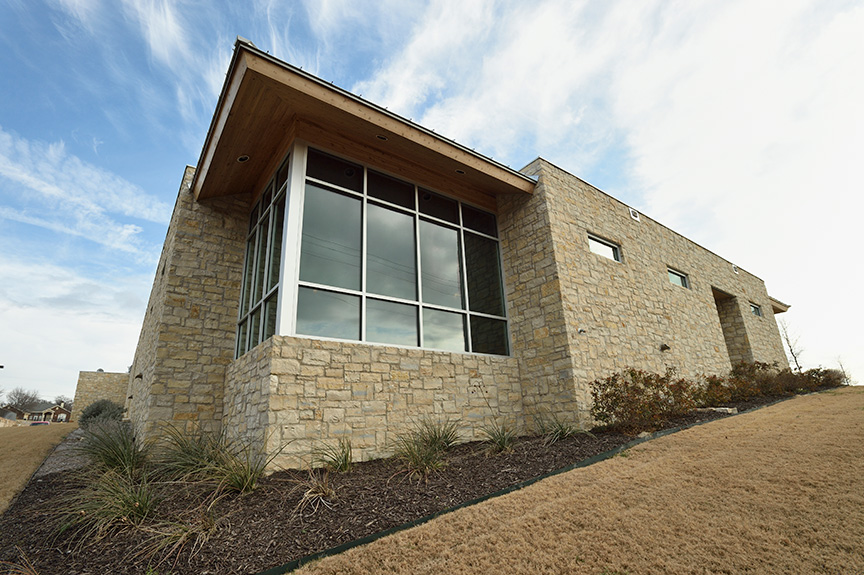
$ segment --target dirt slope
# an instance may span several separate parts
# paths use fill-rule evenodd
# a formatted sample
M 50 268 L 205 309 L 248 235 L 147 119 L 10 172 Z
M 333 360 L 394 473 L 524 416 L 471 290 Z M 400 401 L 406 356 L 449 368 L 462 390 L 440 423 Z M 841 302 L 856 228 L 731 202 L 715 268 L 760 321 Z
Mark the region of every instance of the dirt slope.
M 306 566 L 298 574 L 480 573 L 569 573 L 578 574 L 807 573 L 842 574 L 864 572 L 864 387 L 851 387 L 793 399 L 752 413 L 717 421 L 641 445 L 611 460 L 542 481 L 526 489 L 440 518 L 424 525 Z

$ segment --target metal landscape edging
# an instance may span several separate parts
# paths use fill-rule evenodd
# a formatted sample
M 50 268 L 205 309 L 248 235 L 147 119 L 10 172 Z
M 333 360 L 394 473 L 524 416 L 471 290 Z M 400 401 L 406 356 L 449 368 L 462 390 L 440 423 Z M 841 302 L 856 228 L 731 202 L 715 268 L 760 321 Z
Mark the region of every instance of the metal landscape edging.
M 425 516 L 354 540 L 349 541 L 328 549 L 313 553 L 278 566 L 257 573 L 257 575 L 281 575 L 289 573 L 310 562 L 341 553 L 349 549 L 366 544 L 395 533 L 423 524 L 443 515 L 522 489 L 544 479 L 597 463 L 611 458 L 628 449 L 645 442 L 726 418 L 749 413 L 798 397 L 797 395 L 781 398 L 775 401 L 722 417 L 688 424 L 654 432 L 646 436 L 637 438 L 625 444 L 540 476 L 532 478 L 497 491 L 436 512 Z

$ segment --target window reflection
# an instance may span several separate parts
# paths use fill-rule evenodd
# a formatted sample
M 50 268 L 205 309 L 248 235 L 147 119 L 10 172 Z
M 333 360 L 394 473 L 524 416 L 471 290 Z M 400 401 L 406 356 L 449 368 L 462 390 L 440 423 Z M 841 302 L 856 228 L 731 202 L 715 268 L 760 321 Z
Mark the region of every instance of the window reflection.
M 297 319 L 297 333 L 309 335 L 354 340 L 360 339 L 360 298 L 347 294 L 317 289 L 300 287 L 298 294 Z
M 373 299 L 369 298 L 366 302 L 367 315 L 366 326 L 366 339 L 372 342 L 393 344 L 397 345 L 418 346 L 418 335 L 417 306 Z
M 359 199 L 326 190 L 311 184 L 307 184 L 304 209 L 300 267 L 300 280 L 350 289 L 360 289 L 361 203 Z
M 423 343 L 424 347 L 460 352 L 466 351 L 466 344 L 464 318 L 462 314 L 455 313 L 432 309 L 423 309 Z
M 414 221 L 412 216 L 369 203 L 367 210 L 367 292 L 412 300 L 416 300 L 416 259 Z
M 458 231 L 429 222 L 420 220 L 420 238 L 423 302 L 432 304 L 463 309 L 461 286 L 461 272 Z

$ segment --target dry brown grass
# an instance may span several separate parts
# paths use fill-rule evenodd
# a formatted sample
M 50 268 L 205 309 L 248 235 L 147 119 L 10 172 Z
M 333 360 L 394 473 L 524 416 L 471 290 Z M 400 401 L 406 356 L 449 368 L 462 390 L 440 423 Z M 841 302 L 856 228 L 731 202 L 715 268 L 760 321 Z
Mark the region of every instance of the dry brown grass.
M 65 435 L 75 429 L 75 424 L 52 424 L 45 426 L 4 427 L 0 429 L 0 496 L 0 513 L 5 511 L 14 497 L 23 489 L 29 479 L 46 457 Z
M 714 422 L 643 444 L 603 463 L 550 478 L 525 489 L 437 519 L 429 523 L 303 567 L 298 574 L 365 574 L 570 573 L 574 574 L 815 573 L 833 574 L 864 573 L 864 387 L 852 387 L 793 399 L 756 412 Z

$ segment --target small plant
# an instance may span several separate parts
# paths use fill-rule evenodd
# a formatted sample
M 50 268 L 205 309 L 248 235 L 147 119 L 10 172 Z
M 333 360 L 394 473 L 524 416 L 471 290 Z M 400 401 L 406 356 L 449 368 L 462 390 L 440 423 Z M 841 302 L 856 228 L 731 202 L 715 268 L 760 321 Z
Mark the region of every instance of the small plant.
M 216 435 L 202 432 L 200 429 L 190 433 L 185 433 L 173 426 L 164 426 L 164 441 L 157 455 L 156 461 L 158 466 L 169 478 L 181 480 L 193 480 L 206 479 L 214 474 L 224 456 L 227 441 L 223 432 Z
M 576 427 L 569 423 L 561 419 L 558 415 L 553 413 L 551 416 L 551 420 L 541 419 L 540 427 L 541 433 L 544 437 L 544 445 L 549 446 L 559 441 L 575 435 L 579 431 Z
M 427 443 L 430 447 L 435 448 L 443 452 L 448 450 L 459 441 L 459 436 L 456 423 L 446 418 L 442 421 L 436 421 L 427 416 L 422 419 L 419 424 L 418 431 L 423 442 Z
M 139 525 L 152 513 L 161 498 L 145 475 L 136 479 L 123 472 L 109 469 L 93 479 L 85 488 L 69 498 L 62 507 L 60 532 L 70 532 L 73 539 L 78 539 L 81 545 L 90 544 L 100 540 L 110 533 Z
M 22 549 L 16 545 L 15 547 L 19 554 L 21 559 L 21 563 L 15 563 L 4 561 L 0 561 L 0 566 L 6 567 L 6 573 L 9 575 L 39 575 L 39 574 L 32 563 L 26 556 Z
M 84 432 L 81 443 L 77 446 L 77 450 L 86 456 L 100 469 L 117 471 L 130 477 L 144 468 L 147 458 L 149 449 L 147 445 L 136 441 L 130 425 L 126 422 L 106 421 L 92 422 Z
M 86 430 L 90 425 L 107 422 L 121 422 L 126 408 L 109 400 L 99 400 L 85 407 L 78 420 L 79 426 Z
M 217 492 L 227 491 L 239 493 L 247 493 L 254 490 L 270 462 L 281 453 L 281 448 L 268 456 L 263 445 L 259 447 L 252 442 L 230 441 L 224 433 L 213 435 L 199 430 L 189 434 L 172 427 L 168 427 L 166 440 L 157 459 L 157 466 L 169 477 L 182 480 L 195 480 L 215 483 Z
M 197 507 L 181 514 L 176 520 L 164 521 L 158 521 L 153 524 L 140 527 L 147 537 L 136 555 L 151 558 L 161 552 L 162 556 L 155 566 L 160 565 L 171 557 L 178 557 L 181 551 L 191 543 L 190 557 L 194 557 L 214 534 L 218 531 L 226 519 L 217 517 L 212 508 L 218 498 L 208 498 L 208 501 Z M 151 573 L 152 566 L 147 569 Z
M 341 437 L 336 445 L 326 445 L 313 451 L 313 459 L 316 463 L 320 463 L 329 470 L 340 473 L 346 473 L 350 471 L 353 463 L 352 458 L 352 447 L 350 439 Z
M 309 480 L 303 484 L 304 492 L 300 500 L 295 509 L 295 513 L 303 517 L 309 517 L 317 512 L 322 505 L 328 509 L 332 508 L 332 501 L 336 496 L 336 490 L 330 485 L 328 472 L 319 473 L 313 470 L 309 470 Z
M 419 429 L 415 431 L 398 435 L 395 442 L 395 457 L 402 462 L 409 477 L 417 476 L 425 478 L 432 472 L 444 466 L 445 462 L 444 453 L 437 444 L 431 444 Z
M 226 445 L 215 470 L 215 476 L 219 478 L 219 490 L 226 490 L 242 494 L 253 491 L 256 487 L 258 482 L 264 475 L 267 465 L 280 453 L 282 449 L 276 451 L 268 456 L 264 448 L 257 448 L 250 444 Z
M 511 449 L 517 436 L 517 430 L 507 425 L 506 422 L 499 423 L 496 419 L 493 423 L 481 427 L 481 432 L 485 437 L 484 441 L 487 445 L 488 452 L 492 454 L 502 453 Z

